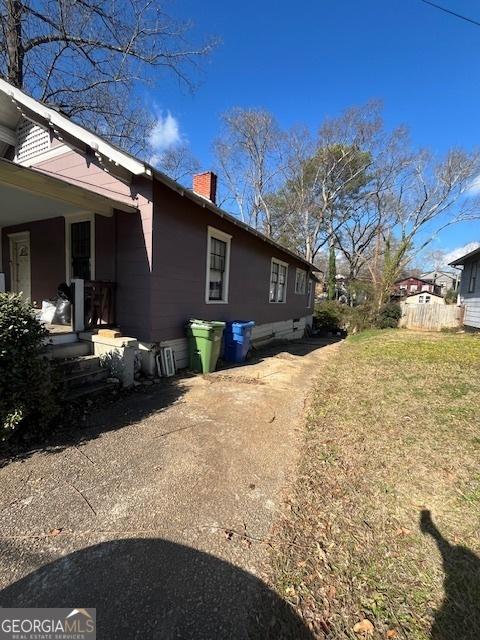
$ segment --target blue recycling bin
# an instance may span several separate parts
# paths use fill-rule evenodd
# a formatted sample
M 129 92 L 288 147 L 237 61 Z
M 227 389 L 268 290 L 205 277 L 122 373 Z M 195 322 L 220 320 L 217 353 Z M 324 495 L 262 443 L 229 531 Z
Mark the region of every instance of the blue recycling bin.
M 224 348 L 223 359 L 228 362 L 240 363 L 245 361 L 248 352 L 250 348 L 252 330 L 255 325 L 255 321 L 233 321 L 226 323 L 226 327 L 224 331 Z

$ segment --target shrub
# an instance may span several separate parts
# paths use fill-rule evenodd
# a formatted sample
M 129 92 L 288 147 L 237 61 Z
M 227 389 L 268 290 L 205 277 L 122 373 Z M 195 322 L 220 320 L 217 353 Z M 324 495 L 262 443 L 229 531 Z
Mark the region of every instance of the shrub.
M 325 301 L 316 305 L 315 310 L 315 327 L 321 330 L 334 332 L 343 331 L 350 333 L 355 333 L 372 327 L 374 324 L 372 320 L 372 312 L 369 304 L 363 304 L 352 307 L 337 301 Z
M 402 313 L 400 305 L 397 303 L 386 303 L 380 310 L 377 317 L 376 323 L 378 328 L 384 329 L 389 328 L 398 328 L 398 323 L 401 317 Z
M 19 426 L 40 430 L 44 429 L 56 412 L 49 362 L 44 356 L 45 348 L 44 339 L 48 334 L 35 317 L 32 308 L 19 295 L 2 293 L 0 297 L 0 440 L 6 440 Z
M 458 293 L 457 291 L 451 288 L 449 289 L 448 289 L 445 295 L 445 300 L 446 304 L 455 304 L 457 303 Z
M 325 301 L 316 305 L 314 317 L 315 327 L 320 330 L 336 332 L 342 330 L 344 327 L 344 305 L 341 304 L 335 301 Z

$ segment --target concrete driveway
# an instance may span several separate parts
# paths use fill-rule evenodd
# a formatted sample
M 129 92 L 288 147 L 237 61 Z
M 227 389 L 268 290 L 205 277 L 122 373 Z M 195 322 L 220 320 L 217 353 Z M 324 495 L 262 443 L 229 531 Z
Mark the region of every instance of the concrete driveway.
M 309 633 L 282 602 L 260 581 L 270 528 L 278 513 L 282 490 L 293 473 L 301 437 L 306 396 L 323 364 L 340 346 L 311 339 L 261 351 L 249 365 L 226 369 L 207 376 L 188 377 L 144 389 L 90 414 L 84 429 L 65 434 L 45 450 L 11 461 L 0 470 L 0 606 L 97 607 L 98 638 L 196 638 L 309 638 Z

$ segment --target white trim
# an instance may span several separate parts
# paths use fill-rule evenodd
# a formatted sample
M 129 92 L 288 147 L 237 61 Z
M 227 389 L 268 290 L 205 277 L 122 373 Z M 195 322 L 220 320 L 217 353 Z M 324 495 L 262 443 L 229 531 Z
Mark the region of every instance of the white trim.
M 268 302 L 271 304 L 285 304 L 287 300 L 288 275 L 289 269 L 289 263 L 283 261 L 277 258 L 271 257 L 271 266 L 268 287 Z M 273 263 L 277 263 L 279 265 L 286 267 L 285 283 L 284 288 L 284 300 L 274 301 L 270 300 L 270 292 L 272 277 Z
M 66 259 L 65 268 L 65 280 L 67 284 L 71 284 L 71 224 L 78 222 L 88 221 L 91 223 L 90 232 L 90 241 L 91 245 L 90 250 L 90 279 L 95 281 L 95 213 L 81 213 L 72 215 L 64 216 L 65 220 L 65 255 Z
M 44 162 L 68 153 L 73 150 L 67 145 L 64 142 L 63 144 L 53 147 L 34 156 L 33 156 L 26 160 L 19 162 L 17 161 L 15 162 L 21 166 L 28 167 L 33 167 Z
M 122 166 L 133 174 L 138 175 L 145 174 L 147 169 L 144 163 L 108 143 L 99 136 L 72 122 L 69 118 L 39 102 L 4 80 L 0 78 L 0 91 L 8 95 L 20 110 L 24 109 L 30 111 L 32 115 L 22 113 L 23 117 L 42 126 L 52 128 L 54 133 L 58 136 L 58 130 L 63 131 L 73 138 L 81 141 L 93 149 L 96 153 L 104 156 L 114 163 Z
M 295 286 L 294 290 L 295 294 L 300 295 L 304 295 L 306 294 L 307 282 L 307 275 L 308 275 L 306 270 L 297 267 L 295 273 Z M 297 285 L 299 276 L 299 274 L 303 274 L 304 276 L 304 286 L 302 291 L 298 291 L 297 289 Z
M 28 245 L 29 247 L 28 252 L 30 270 L 29 277 L 29 285 L 28 296 L 27 292 L 23 292 L 26 299 L 31 300 L 31 254 L 30 231 L 25 231 L 8 234 L 9 244 L 10 277 L 10 287 L 13 292 L 18 293 L 15 289 L 14 284 L 17 280 L 16 273 L 16 265 L 13 260 L 14 250 L 14 245 L 16 241 L 21 241 L 28 240 Z
M 73 331 L 77 332 L 83 332 L 85 328 L 84 323 L 85 308 L 84 295 L 84 279 L 72 279 L 71 283 L 73 284 L 74 295 L 72 321 L 73 327 Z
M 205 288 L 205 300 L 206 304 L 228 304 L 229 298 L 229 284 L 230 268 L 231 242 L 232 236 L 211 226 L 207 226 L 207 242 L 206 265 Z M 226 261 L 224 277 L 223 297 L 222 300 L 209 300 L 210 277 L 210 262 L 211 240 L 212 237 L 226 243 Z

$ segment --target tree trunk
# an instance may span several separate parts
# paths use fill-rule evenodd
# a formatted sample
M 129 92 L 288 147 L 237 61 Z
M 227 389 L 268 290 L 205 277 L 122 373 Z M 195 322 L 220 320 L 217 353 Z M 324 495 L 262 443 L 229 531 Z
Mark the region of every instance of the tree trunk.
M 23 69 L 24 55 L 22 39 L 22 19 L 23 5 L 20 0 L 7 0 L 7 6 L 6 27 L 5 31 L 8 61 L 7 74 L 7 78 L 10 83 L 19 88 L 23 87 Z

